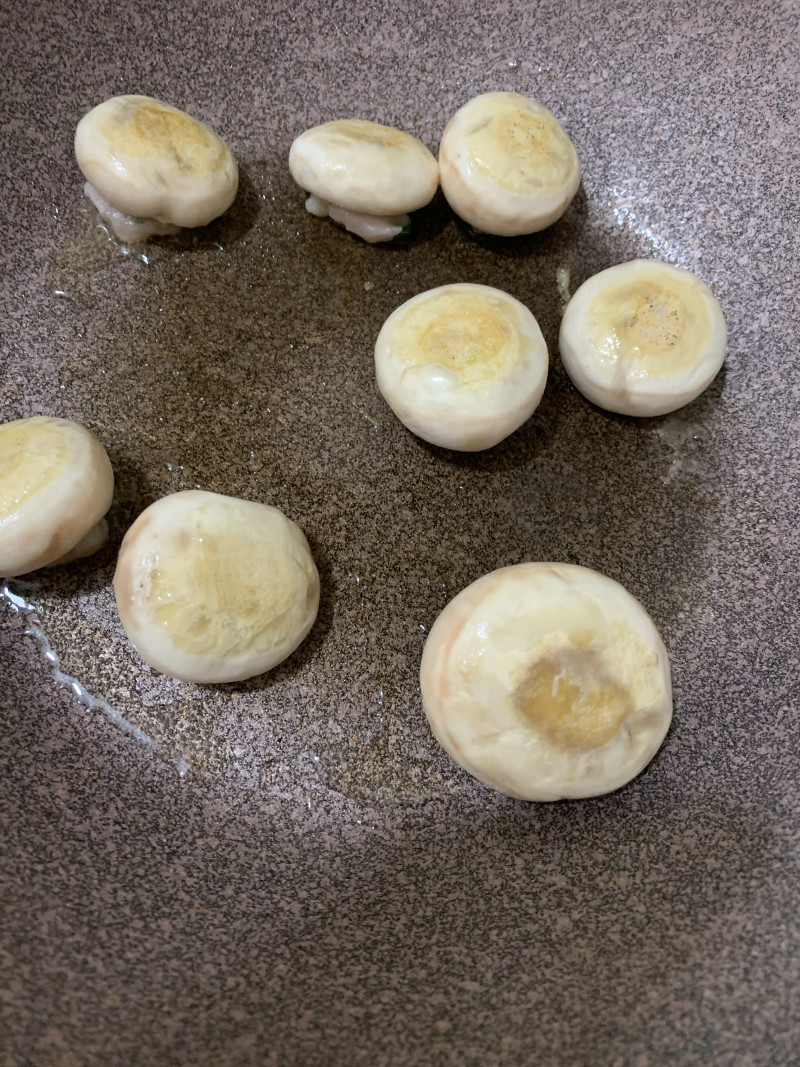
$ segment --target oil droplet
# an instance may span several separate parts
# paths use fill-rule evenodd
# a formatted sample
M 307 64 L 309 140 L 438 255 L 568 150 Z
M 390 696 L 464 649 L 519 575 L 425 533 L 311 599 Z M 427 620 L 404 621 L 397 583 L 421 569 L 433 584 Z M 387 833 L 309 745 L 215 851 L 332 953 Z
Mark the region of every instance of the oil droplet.
M 25 634 L 35 640 L 45 661 L 52 669 L 53 680 L 57 686 L 67 688 L 80 703 L 91 710 L 99 710 L 117 726 L 133 736 L 139 743 L 152 752 L 158 749 L 157 742 L 137 726 L 130 722 L 106 702 L 95 697 L 76 679 L 62 671 L 59 658 L 43 630 L 36 606 L 19 593 L 14 592 L 9 584 L 0 586 L 0 599 L 6 602 L 16 614 L 25 614 L 27 623 Z
M 562 307 L 562 311 L 565 309 L 571 298 L 570 289 L 570 267 L 565 265 L 557 267 L 556 274 L 556 280 Z
M 688 461 L 690 467 L 697 465 L 692 455 L 696 448 L 695 442 L 702 442 L 702 436 L 698 425 L 673 417 L 650 432 L 668 446 L 671 452 L 671 462 L 666 472 L 660 479 L 663 485 L 671 484 L 684 467 L 684 459 Z

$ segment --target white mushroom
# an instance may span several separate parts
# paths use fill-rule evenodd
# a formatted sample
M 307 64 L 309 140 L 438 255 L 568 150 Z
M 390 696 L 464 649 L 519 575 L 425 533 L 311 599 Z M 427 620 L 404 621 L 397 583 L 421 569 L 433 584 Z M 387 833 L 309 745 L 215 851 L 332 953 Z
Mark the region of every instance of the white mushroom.
M 187 491 L 166 496 L 145 509 L 126 533 L 120 551 L 113 585 L 124 630 L 143 658 L 159 671 L 179 679 L 201 683 L 217 683 L 246 679 L 272 669 L 298 647 L 313 625 L 319 604 L 319 577 L 306 540 L 299 528 L 275 507 L 203 491 Z
M 447 605 L 430 630 L 421 662 L 422 699 L 433 733 L 452 758 L 478 779 L 505 794 L 522 799 L 544 801 L 601 795 L 621 787 L 642 771 L 658 750 L 670 726 L 672 707 L 669 661 L 663 642 L 643 606 L 614 581 L 592 570 L 567 564 L 527 563 L 496 570 L 466 588 Z
M 112 467 L 103 446 L 84 426 L 73 421 L 42 416 L 36 416 L 0 425 L 0 575 L 11 577 L 46 566 L 66 562 L 94 552 L 105 542 L 108 530 L 104 517 L 111 503 L 114 484 Z
M 463 219 L 481 231 L 502 236 L 529 234 L 548 227 L 563 214 L 579 187 L 581 174 L 580 165 L 574 146 L 556 118 L 549 110 L 522 95 L 508 92 L 493 92 L 480 95 L 467 103 L 450 120 L 440 143 L 439 160 L 442 190 L 452 209 Z
M 614 266 L 591 277 L 577 290 L 566 308 L 561 325 L 559 344 L 563 363 L 575 387 L 592 402 L 609 411 L 636 416 L 655 416 L 671 412 L 689 403 L 708 387 L 721 367 L 725 356 L 727 333 L 721 308 L 708 287 L 691 272 L 654 260 L 637 260 Z
M 473 451 L 490 448 L 509 435 L 530 417 L 541 399 L 547 379 L 548 359 L 546 344 L 533 314 L 509 294 L 487 286 L 463 283 L 444 286 L 417 295 L 396 309 L 383 325 L 375 345 L 376 376 L 381 393 L 404 425 L 425 440 L 448 449 Z
M 392 240 L 410 225 L 409 214 L 430 202 L 438 186 L 438 168 L 435 158 L 421 142 L 407 133 L 366 120 L 344 119 L 332 121 L 305 131 L 292 144 L 289 156 L 289 167 L 295 182 L 310 194 L 306 202 L 307 211 L 320 217 L 328 216 L 369 243 Z
M 134 243 L 150 236 L 177 233 L 179 228 L 204 226 L 225 212 L 233 202 L 238 188 L 238 167 L 229 149 L 212 129 L 178 109 L 147 96 L 117 96 L 97 106 L 81 119 L 74 134 L 77 163 L 87 180 L 85 191 L 120 238 Z

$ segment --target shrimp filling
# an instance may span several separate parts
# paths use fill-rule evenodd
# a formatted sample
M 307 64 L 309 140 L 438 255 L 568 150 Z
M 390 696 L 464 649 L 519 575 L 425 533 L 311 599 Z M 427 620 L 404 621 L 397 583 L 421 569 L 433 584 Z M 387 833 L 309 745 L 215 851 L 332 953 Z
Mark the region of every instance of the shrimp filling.
M 153 219 L 136 217 L 119 210 L 103 197 L 91 183 L 84 183 L 84 193 L 94 204 L 103 220 L 109 224 L 118 238 L 126 243 L 135 243 L 143 241 L 152 236 L 171 236 L 180 232 L 181 227 Z
M 383 216 L 351 211 L 314 195 L 310 195 L 305 202 L 306 209 L 312 214 L 320 218 L 329 217 L 349 231 L 360 237 L 368 243 L 374 243 L 392 240 L 410 226 L 410 216 L 406 214 Z

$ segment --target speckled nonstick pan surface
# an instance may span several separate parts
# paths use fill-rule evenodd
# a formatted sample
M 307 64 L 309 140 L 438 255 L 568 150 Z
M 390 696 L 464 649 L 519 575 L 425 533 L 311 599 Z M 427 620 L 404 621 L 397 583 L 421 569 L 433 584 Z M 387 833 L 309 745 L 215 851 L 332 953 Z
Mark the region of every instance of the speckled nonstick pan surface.
M 798 1063 L 798 389 L 794 312 L 798 275 L 797 11 L 790 5 L 568 3 L 332 6 L 300 3 L 3 5 L 0 113 L 0 408 L 4 420 L 42 412 L 84 421 L 108 448 L 117 476 L 110 545 L 88 562 L 10 582 L 12 594 L 37 606 L 36 617 L 0 604 L 0 895 L 0 1063 L 9 1067 L 93 1065 L 313 1067 L 783 1065 Z M 666 744 L 646 773 L 618 793 L 586 802 L 528 805 L 487 791 L 452 764 L 431 737 L 420 706 L 417 669 L 427 630 L 449 598 L 487 570 L 531 558 L 579 562 L 619 580 L 647 606 L 671 653 L 676 713 Z M 140 509 L 167 492 L 193 486 L 277 504 L 306 531 L 322 576 L 322 608 L 310 638 L 280 668 L 248 683 L 201 689 L 154 674 L 129 647 L 116 616 L 110 582 L 121 535 Z M 407 128 L 434 150 L 448 117 L 468 98 L 487 89 L 519 89 L 553 109 L 583 159 L 583 186 L 562 221 L 540 235 L 512 240 L 474 237 L 437 197 L 403 244 L 372 248 L 308 214 L 285 166 L 290 140 L 309 124 L 352 114 Z M 489 453 L 462 456 L 425 445 L 402 428 L 376 390 L 371 346 L 387 314 L 416 292 L 455 280 L 504 288 L 536 314 L 552 354 L 549 387 L 532 420 Z M 572 291 L 596 270 L 642 255 L 694 269 L 720 298 L 729 326 L 726 368 L 700 399 L 674 415 L 638 421 L 597 411 L 572 389 L 556 356 L 564 268 Z M 74 124 L 94 103 L 119 92 L 150 92 L 211 123 L 241 162 L 241 192 L 231 212 L 207 229 L 126 255 L 98 229 L 71 153 Z M 44 658 L 37 626 L 60 663 Z

